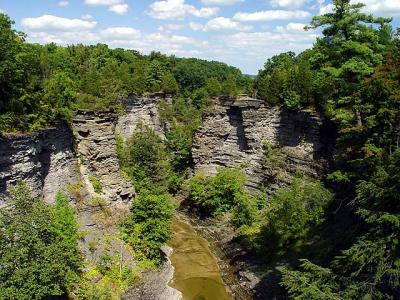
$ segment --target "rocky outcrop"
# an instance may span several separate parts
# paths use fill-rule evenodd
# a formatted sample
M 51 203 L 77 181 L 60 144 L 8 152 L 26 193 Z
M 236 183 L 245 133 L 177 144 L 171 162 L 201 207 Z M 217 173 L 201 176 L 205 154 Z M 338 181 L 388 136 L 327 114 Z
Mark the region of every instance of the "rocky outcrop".
M 76 114 L 73 120 L 72 127 L 76 142 L 76 149 L 80 164 L 80 173 L 90 193 L 94 196 L 99 196 L 108 201 L 130 201 L 134 194 L 134 189 L 130 181 L 124 178 L 120 172 L 115 137 L 115 125 L 117 121 L 115 114 L 108 112 L 96 112 L 84 110 L 79 110 Z M 100 186 L 96 189 L 96 183 Z
M 145 274 L 145 278 L 140 286 L 134 288 L 126 292 L 121 298 L 123 300 L 134 300 L 138 299 L 143 300 L 182 300 L 182 293 L 179 291 L 169 286 L 169 283 L 173 277 L 174 269 L 169 258 L 172 253 L 173 249 L 167 246 L 163 246 L 161 250 L 162 250 L 165 255 L 165 261 L 162 265 L 157 272 L 151 271 Z
M 73 151 L 72 138 L 70 131 L 67 127 L 62 127 L 43 130 L 35 133 L 18 136 L 6 136 L 0 137 L 0 194 L 5 193 L 7 189 L 19 181 L 25 181 L 35 196 L 43 196 L 46 202 L 53 202 L 57 191 L 65 189 L 69 183 L 76 181 L 77 175 L 77 166 Z
M 215 174 L 218 166 L 242 168 L 247 175 L 247 186 L 253 189 L 258 189 L 264 185 L 268 185 L 272 190 L 290 180 L 291 174 L 301 172 L 312 177 L 317 177 L 322 171 L 322 163 L 330 148 L 329 142 L 323 141 L 321 132 L 324 127 L 322 121 L 315 113 L 307 111 L 293 112 L 281 108 L 264 106 L 260 101 L 253 99 L 229 101 L 220 100 L 215 106 L 214 110 L 206 116 L 203 123 L 195 134 L 192 152 L 196 172 L 203 172 L 207 175 Z M 266 156 L 264 145 L 270 147 L 279 162 L 279 166 L 273 166 Z
M 118 134 L 125 140 L 131 137 L 138 125 L 141 123 L 153 129 L 160 137 L 164 138 L 164 131 L 165 133 L 164 124 L 160 121 L 160 116 L 158 110 L 158 106 L 159 102 L 163 99 L 163 96 L 158 94 L 152 94 L 152 95 L 140 97 L 132 96 L 127 99 L 125 103 L 126 107 L 124 114 L 119 117 L 116 127 L 116 133 Z M 167 97 L 166 101 L 171 101 L 171 99 Z

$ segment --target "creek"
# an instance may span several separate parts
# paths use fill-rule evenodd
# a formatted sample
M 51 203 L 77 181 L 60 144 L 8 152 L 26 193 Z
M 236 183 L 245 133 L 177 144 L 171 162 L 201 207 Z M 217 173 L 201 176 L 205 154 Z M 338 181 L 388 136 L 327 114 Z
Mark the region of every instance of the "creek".
M 197 233 L 191 225 L 175 217 L 172 226 L 172 231 L 173 235 L 169 243 L 173 250 L 170 260 L 175 270 L 174 275 L 169 285 L 174 288 L 182 292 L 183 296 L 182 300 L 233 300 L 232 296 L 228 293 L 228 288 L 223 281 L 216 257 L 211 250 L 209 243 Z

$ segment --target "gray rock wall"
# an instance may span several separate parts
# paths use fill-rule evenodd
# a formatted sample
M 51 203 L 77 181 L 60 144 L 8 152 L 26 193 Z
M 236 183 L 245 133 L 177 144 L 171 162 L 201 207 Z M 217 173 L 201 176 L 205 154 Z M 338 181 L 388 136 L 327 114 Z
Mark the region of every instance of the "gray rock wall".
M 153 95 L 140 97 L 132 96 L 126 100 L 126 109 L 124 114 L 119 117 L 116 126 L 116 133 L 118 134 L 125 140 L 132 136 L 139 123 L 146 125 L 153 129 L 160 137 L 165 138 L 164 133 L 165 130 L 160 118 L 158 110 L 158 104 L 163 98 L 158 95 Z M 167 99 L 165 100 L 169 101 L 172 99 Z
M 34 196 L 44 196 L 45 201 L 50 203 L 54 201 L 55 195 L 58 191 L 66 188 L 68 184 L 74 182 L 77 177 L 77 166 L 73 151 L 72 139 L 72 135 L 67 127 L 49 129 L 28 135 L 16 136 L 0 137 L 0 194 L 4 193 L 11 186 L 15 184 L 19 181 L 25 181 L 31 189 Z
M 76 113 L 72 125 L 73 133 L 75 137 L 77 156 L 79 159 L 80 173 L 90 193 L 94 196 L 98 196 L 108 201 L 130 201 L 134 194 L 134 189 L 130 181 L 124 178 L 120 172 L 115 137 L 115 126 L 117 119 L 113 113 L 109 112 L 96 112 L 81 110 Z M 101 181 L 102 190 L 101 193 L 96 193 L 90 180 L 91 176 Z
M 247 175 L 247 186 L 256 190 L 263 186 L 267 186 L 273 190 L 283 184 L 289 182 L 292 175 L 298 171 L 311 177 L 318 177 L 323 170 L 322 165 L 329 147 L 322 138 L 321 132 L 323 125 L 319 117 L 314 113 L 305 111 L 299 112 L 292 112 L 276 107 L 267 107 L 256 100 L 239 101 L 222 101 L 218 103 L 213 111 L 206 116 L 203 123 L 195 134 L 192 152 L 195 172 L 203 172 L 207 175 L 212 175 L 216 173 L 218 166 L 229 167 L 241 167 Z M 278 170 L 273 170 L 264 157 L 263 143 L 269 142 L 282 160 Z

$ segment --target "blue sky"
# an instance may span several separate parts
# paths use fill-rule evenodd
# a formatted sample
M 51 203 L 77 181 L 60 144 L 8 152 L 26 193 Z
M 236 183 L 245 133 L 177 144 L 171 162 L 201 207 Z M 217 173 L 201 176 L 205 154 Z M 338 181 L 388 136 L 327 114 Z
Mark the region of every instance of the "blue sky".
M 65 45 L 76 43 L 94 44 L 100 42 L 108 44 L 111 48 L 118 47 L 137 50 L 145 54 L 155 50 L 181 57 L 196 57 L 205 59 L 222 61 L 240 68 L 246 74 L 256 74 L 266 60 L 273 55 L 285 51 L 299 52 L 311 46 L 319 32 L 303 31 L 303 26 L 310 21 L 312 16 L 329 11 L 331 0 L 36 0 L 0 0 L 0 10 L 7 13 L 16 23 L 16 28 L 28 34 L 28 41 L 43 43 L 54 42 Z M 367 4 L 365 10 L 377 16 L 394 16 L 393 27 L 400 27 L 400 0 L 360 0 Z

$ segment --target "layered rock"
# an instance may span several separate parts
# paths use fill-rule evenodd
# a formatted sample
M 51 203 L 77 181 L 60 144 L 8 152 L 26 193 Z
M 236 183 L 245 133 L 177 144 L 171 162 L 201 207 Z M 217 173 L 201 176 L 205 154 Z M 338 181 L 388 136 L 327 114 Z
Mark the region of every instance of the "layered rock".
M 260 101 L 253 99 L 232 101 L 219 101 L 212 112 L 206 116 L 203 123 L 195 134 L 192 152 L 196 172 L 202 171 L 207 175 L 215 174 L 218 166 L 229 167 L 241 167 L 247 175 L 247 186 L 253 189 L 258 189 L 264 185 L 268 185 L 272 190 L 289 181 L 291 176 L 298 171 L 312 177 L 318 177 L 322 169 L 321 164 L 328 152 L 329 144 L 322 140 L 323 123 L 315 113 L 307 111 L 293 112 L 281 108 L 264 106 Z M 281 160 L 279 172 L 273 168 L 265 157 L 264 144 L 268 144 L 278 153 Z
M 20 181 L 25 181 L 35 196 L 43 196 L 46 202 L 50 203 L 54 201 L 55 195 L 59 190 L 65 190 L 69 183 L 76 181 L 77 175 L 77 166 L 73 151 L 72 138 L 70 131 L 67 127 L 62 127 L 43 130 L 35 133 L 18 136 L 8 136 L 0 137 L 0 194 L 5 193 L 8 188 Z
M 134 189 L 130 181 L 124 178 L 120 172 L 115 137 L 115 126 L 117 119 L 113 113 L 109 112 L 96 112 L 84 110 L 79 110 L 76 114 L 73 120 L 72 127 L 76 142 L 76 149 L 80 164 L 80 172 L 91 194 L 95 196 L 100 196 L 108 201 L 130 201 L 134 193 Z M 93 180 L 99 181 L 101 188 L 101 192 L 96 192 L 93 186 Z
M 136 129 L 139 123 L 141 123 L 153 129 L 160 137 L 164 138 L 164 132 L 165 130 L 164 125 L 161 121 L 158 109 L 159 102 L 164 99 L 161 95 L 157 94 L 152 94 L 152 95 L 140 97 L 132 96 L 128 98 L 125 104 L 126 108 L 124 114 L 119 117 L 116 127 L 116 133 L 118 134 L 125 140 L 132 136 Z M 170 101 L 172 99 L 167 98 L 166 101 Z

